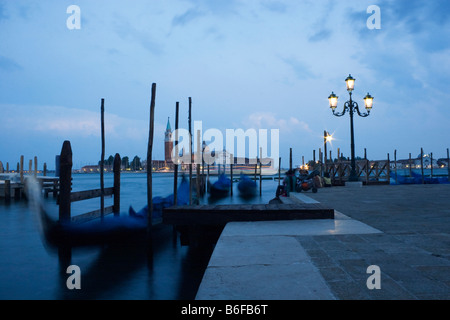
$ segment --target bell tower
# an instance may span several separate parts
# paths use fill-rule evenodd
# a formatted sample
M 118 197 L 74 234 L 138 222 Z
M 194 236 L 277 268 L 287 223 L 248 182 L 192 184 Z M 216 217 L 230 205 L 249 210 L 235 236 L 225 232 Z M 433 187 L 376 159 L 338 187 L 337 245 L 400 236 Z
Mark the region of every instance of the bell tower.
M 165 133 L 165 159 L 166 163 L 172 163 L 172 155 L 173 145 L 173 141 L 171 141 L 172 136 L 172 132 L 170 124 L 170 118 L 169 116 L 168 120 Z

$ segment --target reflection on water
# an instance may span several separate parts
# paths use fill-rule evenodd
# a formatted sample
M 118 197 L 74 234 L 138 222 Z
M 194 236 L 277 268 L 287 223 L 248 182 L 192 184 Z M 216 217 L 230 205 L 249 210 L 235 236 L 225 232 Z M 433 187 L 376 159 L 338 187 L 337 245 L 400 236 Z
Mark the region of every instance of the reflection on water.
M 174 234 L 171 226 L 157 225 L 153 227 L 153 241 L 150 248 L 145 241 L 118 245 L 108 245 L 84 248 L 60 249 L 46 245 L 40 232 L 38 219 L 28 208 L 26 201 L 16 202 L 6 205 L 0 200 L 0 299 L 152 299 L 157 300 L 194 299 L 199 285 L 213 249 L 211 245 L 200 247 L 182 247 Z M 121 211 L 126 214 L 130 205 L 139 211 L 146 203 L 146 174 L 123 174 L 121 180 Z M 234 196 L 217 200 L 216 203 L 266 203 L 274 197 L 277 181 L 263 180 L 263 195 L 249 200 L 238 196 L 237 183 L 234 184 Z M 73 179 L 73 191 L 99 188 L 99 174 L 74 174 Z M 153 188 L 154 196 L 166 196 L 173 191 L 173 176 L 154 174 L 153 179 Z M 79 265 L 81 272 L 81 290 L 67 290 L 66 281 L 70 275 L 65 272 L 69 264 Z M 75 214 L 97 209 L 99 205 L 99 199 L 73 203 L 72 209 Z M 50 213 L 57 217 L 57 208 L 54 199 L 50 198 L 44 202 Z M 105 187 L 112 186 L 112 175 L 105 174 Z M 205 196 L 204 203 L 212 200 Z M 109 205 L 110 199 L 106 199 L 105 206 Z M 70 255 L 64 255 L 69 250 Z

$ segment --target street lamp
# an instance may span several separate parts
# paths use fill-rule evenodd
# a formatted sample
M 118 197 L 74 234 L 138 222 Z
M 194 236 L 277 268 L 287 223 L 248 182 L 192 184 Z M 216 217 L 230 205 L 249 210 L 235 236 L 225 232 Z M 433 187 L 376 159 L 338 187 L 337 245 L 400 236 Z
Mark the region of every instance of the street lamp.
M 351 170 L 350 174 L 349 181 L 358 181 L 358 178 L 356 172 L 355 151 L 354 138 L 354 133 L 353 116 L 355 112 L 361 117 L 365 117 L 369 116 L 371 110 L 373 105 L 373 97 L 369 93 L 365 96 L 364 100 L 365 106 L 367 113 L 361 113 L 358 106 L 357 102 L 352 100 L 352 91 L 354 90 L 355 80 L 350 74 L 345 80 L 350 97 L 349 101 L 345 102 L 344 107 L 342 112 L 336 112 L 337 105 L 338 101 L 338 97 L 332 92 L 328 98 L 330 106 L 332 110 L 333 115 L 340 117 L 344 115 L 348 110 L 350 117 L 351 145 Z

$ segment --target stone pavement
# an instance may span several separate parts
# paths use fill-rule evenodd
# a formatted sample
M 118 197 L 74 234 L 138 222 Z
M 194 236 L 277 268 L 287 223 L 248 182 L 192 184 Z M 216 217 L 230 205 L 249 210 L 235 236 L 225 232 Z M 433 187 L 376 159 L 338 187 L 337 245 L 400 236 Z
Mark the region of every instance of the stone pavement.
M 276 299 L 450 299 L 450 185 L 402 185 L 398 186 L 366 186 L 359 188 L 332 187 L 319 189 L 318 193 L 292 194 L 303 201 L 318 201 L 336 209 L 336 220 L 275 221 L 244 223 L 231 223 L 226 226 L 216 247 L 197 294 L 197 299 L 251 299 L 255 300 Z M 376 264 L 381 270 L 380 280 L 381 288 L 369 290 L 366 283 L 370 275 L 366 268 Z
M 306 194 L 310 197 L 322 203 L 331 205 L 337 210 L 356 220 L 363 222 L 383 232 L 379 234 L 358 234 L 336 235 L 324 237 L 316 236 L 297 238 L 319 270 L 337 299 L 450 299 L 450 184 L 443 185 L 405 185 L 367 186 L 349 190 L 344 187 L 322 188 L 315 194 Z M 368 290 L 366 284 L 368 276 L 366 269 L 368 265 L 379 265 L 381 272 L 381 289 Z

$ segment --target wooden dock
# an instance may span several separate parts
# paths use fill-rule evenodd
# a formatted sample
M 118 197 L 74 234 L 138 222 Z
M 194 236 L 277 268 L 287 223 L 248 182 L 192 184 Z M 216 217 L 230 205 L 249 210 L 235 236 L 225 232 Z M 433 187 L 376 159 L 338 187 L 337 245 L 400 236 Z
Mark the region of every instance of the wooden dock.
M 298 202 L 294 203 L 266 204 L 247 204 L 225 205 L 193 205 L 175 206 L 163 209 L 162 222 L 166 224 L 181 225 L 224 225 L 229 222 L 247 221 L 291 220 L 314 219 L 334 219 L 334 209 L 319 203 L 303 203 Z
M 59 178 L 57 177 L 40 176 L 26 175 L 22 177 L 22 182 L 17 176 L 17 174 L 2 174 L 0 177 L 0 198 L 4 198 L 6 202 L 10 201 L 12 197 L 16 200 L 19 200 L 24 197 L 27 180 L 31 177 L 34 177 L 38 182 L 45 194 L 47 198 L 49 193 L 53 193 L 53 196 L 56 197 L 58 193 L 59 189 Z
M 286 197 L 285 203 L 255 204 L 206 205 L 192 205 L 174 206 L 163 209 L 162 218 L 162 223 L 167 224 L 172 224 L 175 230 L 180 233 L 180 239 L 181 245 L 197 246 L 212 243 L 216 243 L 223 229 L 227 223 L 233 222 L 269 221 L 319 219 L 334 219 L 334 209 L 319 203 L 305 203 L 297 201 L 292 201 Z

